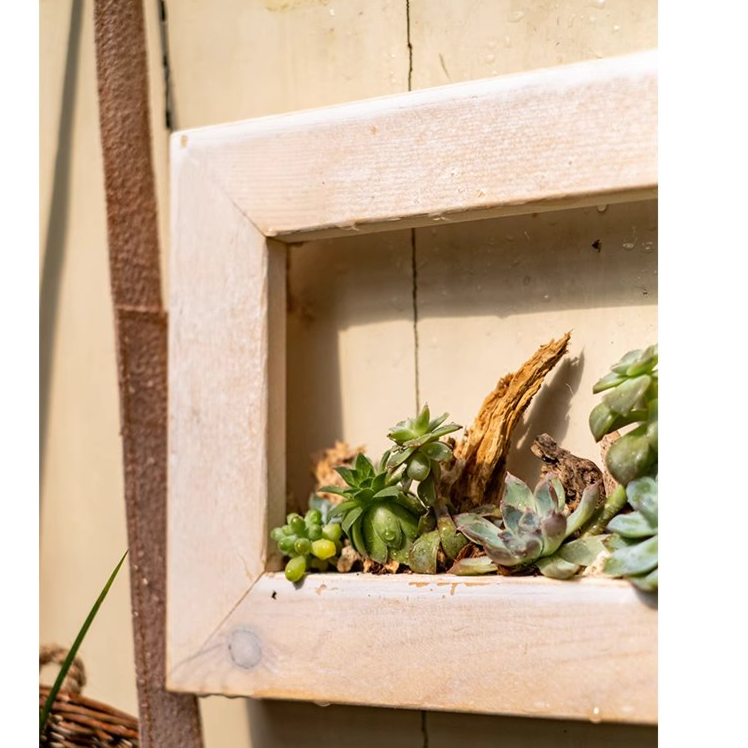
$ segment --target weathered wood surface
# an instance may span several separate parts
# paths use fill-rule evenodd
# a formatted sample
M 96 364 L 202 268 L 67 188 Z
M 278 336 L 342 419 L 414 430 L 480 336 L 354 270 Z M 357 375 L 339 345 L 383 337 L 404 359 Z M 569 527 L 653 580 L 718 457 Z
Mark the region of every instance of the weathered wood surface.
M 265 235 L 301 239 L 316 235 L 339 236 L 351 231 L 387 230 L 446 222 L 654 197 L 657 183 L 657 83 L 655 51 L 523 73 L 332 107 L 174 134 L 191 155 Z
M 656 723 L 657 707 L 657 615 L 650 602 L 623 581 L 587 579 L 563 583 L 541 578 L 468 578 L 451 575 L 311 575 L 296 589 L 279 573 L 264 574 L 198 655 L 174 664 L 169 677 L 179 688 L 197 692 L 415 708 L 642 723 Z

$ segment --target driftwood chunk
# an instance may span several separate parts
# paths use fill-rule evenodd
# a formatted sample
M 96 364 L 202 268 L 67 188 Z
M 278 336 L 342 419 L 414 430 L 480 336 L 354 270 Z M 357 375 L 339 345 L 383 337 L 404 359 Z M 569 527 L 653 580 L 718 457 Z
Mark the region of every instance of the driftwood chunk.
M 618 483 L 608 471 L 606 463 L 607 454 L 612 444 L 620 438 L 619 431 L 615 431 L 603 436 L 599 445 L 603 468 L 603 484 L 605 489 L 606 495 L 611 495 L 618 485 Z
M 348 544 L 343 547 L 336 566 L 338 572 L 344 573 L 348 573 L 362 566 L 362 558 L 352 545 Z
M 571 333 L 567 333 L 557 341 L 553 340 L 539 348 L 536 352 L 517 372 L 508 374 L 499 380 L 494 390 L 486 397 L 476 418 L 454 450 L 455 459 L 450 467 L 443 471 L 438 488 L 439 495 L 448 497 L 457 511 L 467 511 L 482 504 L 499 502 L 506 472 L 506 460 L 511 444 L 511 438 L 513 430 L 542 384 L 544 379 L 567 351 Z
M 573 511 L 578 505 L 584 490 L 589 486 L 597 484 L 600 490 L 600 502 L 604 501 L 606 493 L 603 482 L 603 473 L 595 463 L 589 459 L 578 457 L 561 447 L 547 434 L 542 434 L 536 438 L 531 447 L 532 453 L 542 461 L 541 479 L 551 472 L 559 478 L 565 490 L 568 510 Z
M 399 562 L 391 559 L 385 564 L 382 564 L 370 558 L 363 558 L 363 573 L 384 574 L 396 574 L 400 567 Z

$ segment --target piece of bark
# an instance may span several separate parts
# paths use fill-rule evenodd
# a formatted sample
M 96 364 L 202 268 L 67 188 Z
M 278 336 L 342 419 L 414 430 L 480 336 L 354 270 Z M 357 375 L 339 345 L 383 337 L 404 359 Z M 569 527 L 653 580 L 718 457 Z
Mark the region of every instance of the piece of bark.
M 595 463 L 589 459 L 578 457 L 561 447 L 547 434 L 542 434 L 536 438 L 531 447 L 532 453 L 542 461 L 541 480 L 551 473 L 557 476 L 564 488 L 566 496 L 566 505 L 569 512 L 575 511 L 586 488 L 595 484 L 599 485 L 600 496 L 598 504 L 605 500 L 606 492 L 603 481 L 603 473 Z
M 511 444 L 512 432 L 542 384 L 545 378 L 567 351 L 570 336 L 568 332 L 557 341 L 553 340 L 539 348 L 536 352 L 517 372 L 508 374 L 499 381 L 493 391 L 486 397 L 476 418 L 454 450 L 454 459 L 451 465 L 442 472 L 438 488 L 438 495 L 448 498 L 457 511 L 468 511 L 482 504 L 499 502 L 502 493 L 506 469 L 506 460 Z
M 352 571 L 356 568 L 362 566 L 363 559 L 353 546 L 349 545 L 345 545 L 342 550 L 336 566 L 338 572 L 344 573 L 348 573 Z
M 611 495 L 618 485 L 618 483 L 608 471 L 606 462 L 607 454 L 612 444 L 620 438 L 619 431 L 615 431 L 603 436 L 599 445 L 603 468 L 602 474 L 603 484 L 606 495 Z
M 336 440 L 335 444 L 332 448 L 316 451 L 311 457 L 311 471 L 315 481 L 313 492 L 322 498 L 327 499 L 334 504 L 340 503 L 344 498 L 336 494 L 324 493 L 318 490 L 323 486 L 335 486 L 343 488 L 347 485 L 340 475 L 333 469 L 341 465 L 351 467 L 358 454 L 365 451 L 364 445 L 353 450 L 345 441 Z
M 363 572 L 366 573 L 378 574 L 397 573 L 400 566 L 399 562 L 390 559 L 386 564 L 381 564 L 370 558 L 363 558 Z

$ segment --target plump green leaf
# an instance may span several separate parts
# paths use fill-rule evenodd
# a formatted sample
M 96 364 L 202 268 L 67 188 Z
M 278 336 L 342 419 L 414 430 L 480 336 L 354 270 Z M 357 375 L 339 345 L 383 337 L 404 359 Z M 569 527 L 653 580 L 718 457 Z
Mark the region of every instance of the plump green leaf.
M 414 539 L 418 534 L 418 517 L 413 515 L 410 511 L 396 503 L 390 502 L 387 505 L 389 511 L 393 513 L 398 518 L 402 530 L 405 536 L 410 539 Z
M 392 507 L 386 504 L 380 504 L 371 509 L 372 525 L 375 531 L 388 547 L 401 547 L 403 540 L 403 536 L 400 522 Z
M 601 402 L 592 409 L 589 418 L 589 423 L 590 429 L 596 441 L 600 441 L 603 436 L 611 431 L 616 418 L 614 414 L 606 403 Z
M 508 473 L 505 480 L 505 489 L 502 501 L 502 506 L 511 506 L 521 511 L 527 508 L 536 511 L 536 505 L 535 498 L 532 492 L 525 483 L 518 478 Z
M 419 518 L 417 529 L 417 535 L 420 536 L 432 531 L 436 529 L 437 524 L 433 512 L 430 511 Z
M 415 451 L 415 447 L 410 447 L 406 448 L 400 448 L 393 450 L 388 462 L 388 468 L 392 469 L 397 467 L 404 463 Z
M 416 451 L 412 456 L 412 457 L 407 470 L 408 475 L 412 480 L 419 481 L 424 481 L 429 475 L 431 471 L 431 462 L 428 457 Z
M 338 504 L 332 507 L 328 515 L 328 519 L 336 517 L 344 514 L 353 508 L 357 506 L 357 502 L 355 500 L 349 499 Z
M 425 445 L 421 448 L 421 452 L 431 459 L 438 461 L 443 461 L 447 460 L 452 456 L 452 452 L 448 445 L 442 442 L 436 441 Z
M 553 554 L 560 546 L 567 534 L 566 530 L 567 526 L 567 518 L 560 512 L 554 512 L 542 518 L 540 522 L 540 527 L 542 535 L 542 549 L 540 549 L 538 555 L 548 556 Z
M 658 537 L 654 536 L 637 544 L 616 550 L 606 562 L 604 569 L 607 574 L 618 577 L 644 574 L 658 567 Z
M 597 394 L 611 388 L 615 387 L 625 380 L 625 375 L 620 374 L 613 372 L 611 372 L 596 382 L 593 388 L 593 393 Z
M 409 565 L 412 571 L 418 573 L 435 574 L 437 570 L 437 556 L 440 543 L 439 533 L 436 531 L 432 531 L 416 539 L 412 545 L 409 552 Z
M 466 558 L 454 563 L 447 573 L 451 574 L 469 576 L 495 573 L 499 568 L 486 556 L 478 556 L 480 557 Z
M 433 475 L 429 475 L 425 480 L 419 483 L 417 490 L 419 498 L 428 506 L 433 506 L 436 501 L 436 494 Z
M 597 535 L 577 539 L 563 544 L 559 549 L 555 555 L 570 563 L 582 566 L 591 566 L 605 549 L 604 541 L 608 536 Z
M 349 486 L 359 486 L 360 481 L 356 471 L 346 466 L 341 465 L 334 467 L 335 472 L 337 472 Z
M 642 538 L 649 537 L 657 532 L 657 528 L 652 526 L 645 516 L 636 511 L 628 514 L 619 515 L 612 520 L 608 526 L 609 530 L 627 538 Z
M 597 484 L 593 484 L 584 490 L 578 506 L 574 511 L 567 519 L 566 537 L 576 532 L 580 529 L 591 519 L 599 501 L 599 488 Z
M 536 566 L 542 575 L 551 578 L 564 580 L 572 577 L 579 571 L 580 566 L 565 560 L 556 553 L 552 556 L 538 559 Z
M 404 443 L 404 446 L 409 447 L 419 447 L 431 442 L 438 440 L 442 437 L 460 429 L 462 427 L 454 423 L 450 423 L 442 426 L 433 431 L 416 437 Z
M 650 445 L 646 435 L 646 427 L 640 427 L 622 437 L 612 444 L 607 454 L 606 463 L 609 471 L 618 482 L 625 485 L 646 473 L 656 459 L 656 455 Z
M 446 412 L 440 416 L 432 420 L 429 424 L 427 430 L 432 433 L 435 430 L 447 419 L 449 414 Z
M 370 511 L 363 514 L 362 522 L 362 529 L 365 543 L 366 553 L 369 557 L 381 564 L 385 564 L 388 559 L 388 548 L 386 543 L 379 535 L 374 526 L 374 513 Z
M 549 514 L 559 508 L 557 495 L 549 480 L 543 480 L 537 486 L 534 493 L 535 501 L 538 514 L 542 515 Z
M 374 474 L 374 466 L 370 459 L 363 453 L 359 452 L 356 457 L 355 464 L 356 472 L 364 476 L 370 476 Z
M 400 423 L 388 432 L 388 438 L 397 443 L 400 444 L 410 439 L 415 438 L 416 434 L 408 427 L 404 423 Z
M 417 436 L 427 432 L 430 419 L 430 411 L 427 403 L 425 404 L 421 411 L 415 419 L 414 427 L 414 431 Z
M 499 513 L 499 517 L 503 517 L 504 525 L 509 531 L 514 533 L 518 532 L 519 526 L 519 522 L 523 515 L 523 512 L 513 506 L 504 504 L 503 513 Z M 483 517 L 487 515 L 479 515 Z M 477 512 L 475 513 L 479 514 L 481 513 Z
M 630 379 L 628 379 L 613 389 L 608 391 L 603 400 L 614 414 L 625 415 L 634 409 L 638 407 L 651 384 L 651 378 L 647 375 L 643 375 Z
M 459 532 L 463 533 L 467 538 L 481 545 L 490 544 L 499 545 L 503 546 L 503 542 L 500 536 L 500 530 L 497 525 L 481 516 L 471 513 L 464 513 L 456 516 L 454 519 L 455 524 Z
M 349 536 L 352 544 L 356 550 L 361 556 L 365 557 L 369 556 L 366 545 L 362 526 L 363 522 L 361 516 L 359 519 L 352 524 Z
M 639 589 L 646 592 L 657 592 L 658 588 L 658 569 L 654 569 L 652 572 L 642 575 L 628 577 L 629 581 Z
M 645 476 L 630 482 L 626 487 L 626 492 L 628 500 L 632 507 L 640 512 L 655 529 L 658 527 L 658 485 L 657 480 L 649 476 Z
M 390 501 L 398 504 L 408 511 L 416 518 L 424 514 L 427 510 L 423 503 L 414 495 L 410 493 L 401 492 L 398 496 L 391 497 Z
M 543 551 L 543 540 L 538 536 L 513 537 L 502 533 L 501 540 L 504 545 L 490 544 L 485 544 L 484 548 L 488 556 L 498 565 L 510 567 L 526 565 L 535 561 Z
M 625 376 L 630 366 L 632 366 L 635 362 L 639 361 L 643 350 L 639 349 L 628 351 L 616 364 L 611 367 L 611 371 Z
M 439 518 L 437 525 L 439 535 L 443 551 L 450 560 L 454 560 L 467 543 L 465 536 L 458 532 L 453 520 L 448 514 Z
M 394 498 L 399 496 L 403 491 L 397 486 L 388 486 L 374 494 L 373 499 L 375 500 L 379 500 L 387 498 Z
M 652 370 L 658 363 L 658 345 L 655 344 L 643 350 L 635 360 L 629 363 L 625 373 L 627 377 L 634 377 Z
M 363 512 L 363 507 L 359 506 L 355 506 L 346 511 L 341 523 L 341 527 L 346 534 L 349 535 L 351 527 L 361 516 Z
M 350 489 L 347 489 L 336 486 L 324 486 L 318 489 L 319 493 L 331 493 L 336 495 L 345 496 L 349 496 Z

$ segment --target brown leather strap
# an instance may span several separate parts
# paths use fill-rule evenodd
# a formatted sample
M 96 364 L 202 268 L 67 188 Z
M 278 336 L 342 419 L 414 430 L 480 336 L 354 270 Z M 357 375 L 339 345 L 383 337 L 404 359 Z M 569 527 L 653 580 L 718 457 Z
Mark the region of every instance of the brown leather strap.
M 106 194 L 111 285 L 116 333 L 131 585 L 132 609 L 142 748 L 202 748 L 198 705 L 194 696 L 172 694 L 165 690 L 165 605 L 167 370 L 167 317 L 162 305 L 156 201 L 152 163 L 148 97 L 148 77 L 142 0 L 95 0 L 94 15 L 101 132 Z

